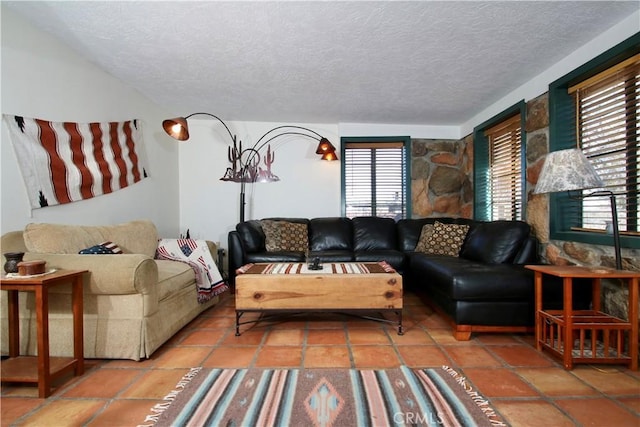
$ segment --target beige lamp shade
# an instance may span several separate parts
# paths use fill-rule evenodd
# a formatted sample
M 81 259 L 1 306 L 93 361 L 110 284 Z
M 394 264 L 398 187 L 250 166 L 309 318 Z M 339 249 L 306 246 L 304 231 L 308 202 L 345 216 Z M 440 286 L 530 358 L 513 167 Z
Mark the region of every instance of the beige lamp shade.
M 552 152 L 547 155 L 536 186 L 534 192 L 534 194 L 568 191 L 603 187 L 604 184 L 591 163 L 579 148 L 563 150 Z

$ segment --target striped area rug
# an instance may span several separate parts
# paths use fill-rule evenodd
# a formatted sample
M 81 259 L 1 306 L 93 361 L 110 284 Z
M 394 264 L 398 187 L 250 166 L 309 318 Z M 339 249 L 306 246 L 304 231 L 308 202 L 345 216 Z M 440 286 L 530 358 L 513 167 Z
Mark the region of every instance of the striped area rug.
M 155 406 L 140 426 L 231 426 L 235 427 L 264 426 L 390 426 L 406 425 L 417 426 L 501 426 L 508 425 L 492 407 L 490 402 L 484 398 L 457 372 L 446 366 L 439 368 L 413 370 L 406 367 L 384 370 L 326 369 L 224 369 L 194 368 Z

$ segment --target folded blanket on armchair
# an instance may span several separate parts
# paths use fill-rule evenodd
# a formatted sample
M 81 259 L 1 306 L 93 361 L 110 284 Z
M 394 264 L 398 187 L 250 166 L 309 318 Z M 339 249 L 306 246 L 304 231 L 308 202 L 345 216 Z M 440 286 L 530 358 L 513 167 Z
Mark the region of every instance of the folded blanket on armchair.
M 187 264 L 193 268 L 196 278 L 196 283 L 198 294 L 198 302 L 203 303 L 209 300 L 213 297 L 229 289 L 228 285 L 224 281 L 213 259 L 208 246 L 205 240 L 183 239 L 160 239 L 155 258 L 182 262 Z

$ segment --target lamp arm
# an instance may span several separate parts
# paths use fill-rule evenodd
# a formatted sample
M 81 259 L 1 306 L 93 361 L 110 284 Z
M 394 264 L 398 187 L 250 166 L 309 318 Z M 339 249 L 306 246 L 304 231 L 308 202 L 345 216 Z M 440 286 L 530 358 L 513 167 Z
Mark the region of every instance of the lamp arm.
M 219 121 L 224 127 L 228 133 L 230 137 L 235 144 L 236 140 L 236 135 L 232 134 L 227 124 L 221 119 L 217 116 L 213 114 L 205 112 L 196 112 L 185 116 L 185 120 L 193 116 L 198 115 L 205 115 L 213 118 Z
M 577 199 L 582 199 L 592 197 L 602 197 L 606 196 L 610 198 L 612 221 L 614 246 L 616 267 L 617 270 L 622 270 L 622 266 L 621 247 L 620 240 L 619 225 L 615 195 L 616 194 L 609 190 L 599 190 L 588 194 L 579 196 L 575 196 L 570 193 L 570 197 Z
M 286 135 L 298 135 L 307 137 L 312 139 L 319 140 L 323 137 L 312 130 L 297 126 L 280 126 L 270 130 L 266 133 L 250 148 L 244 151 L 252 151 L 246 161 L 246 166 L 250 165 L 254 158 L 258 155 L 259 151 L 265 147 L 268 143 L 277 138 Z M 318 137 L 301 132 L 295 131 L 288 131 L 280 133 L 272 136 L 265 141 L 261 142 L 267 135 L 276 130 L 284 128 L 289 128 L 300 129 L 309 131 Z

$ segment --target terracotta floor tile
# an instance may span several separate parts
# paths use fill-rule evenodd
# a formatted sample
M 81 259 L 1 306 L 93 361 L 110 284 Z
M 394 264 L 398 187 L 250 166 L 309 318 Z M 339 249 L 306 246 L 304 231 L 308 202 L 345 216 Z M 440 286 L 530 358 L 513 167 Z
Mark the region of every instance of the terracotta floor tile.
M 345 320 L 318 320 L 316 321 L 309 321 L 307 325 L 308 329 L 345 329 Z
M 398 350 L 405 365 L 413 368 L 432 367 L 439 367 L 443 365 L 450 365 L 450 360 L 442 350 L 435 346 L 398 346 Z
M 320 329 L 316 330 L 314 329 L 307 332 L 307 345 L 345 345 L 347 342 L 347 336 L 345 330 L 341 329 Z
M 538 427 L 542 426 L 565 427 L 572 427 L 575 425 L 573 421 L 552 404 L 548 402 L 540 400 L 515 401 L 509 400 L 498 400 L 493 403 L 493 407 L 504 417 L 505 421 L 513 426 L 524 427 Z
M 26 398 L 18 397 L 3 397 L 1 402 L 0 411 L 0 425 L 4 427 L 10 425 L 16 420 L 29 412 L 43 403 L 41 399 Z
M 483 333 L 474 335 L 472 336 L 482 343 L 488 345 L 498 345 L 519 344 L 523 344 L 518 335 L 502 334 L 497 334 Z
M 396 330 L 395 329 L 387 329 L 389 336 L 393 342 L 397 345 L 421 345 L 434 344 L 434 342 L 430 335 L 427 332 L 420 328 L 416 328 L 405 330 L 403 335 L 398 335 Z
M 595 389 L 587 385 L 582 381 L 575 377 L 572 373 L 565 370 L 561 367 L 554 367 L 550 368 L 534 368 L 528 369 L 524 368 L 518 369 L 515 371 L 524 378 L 539 391 L 549 396 L 586 396 L 599 394 Z
M 383 344 L 390 344 L 390 341 L 386 331 L 379 328 L 373 329 L 363 328 L 365 329 L 348 329 L 348 342 L 352 345 L 360 345 Z
M 398 367 L 402 364 L 394 350 L 388 346 L 361 345 L 352 347 L 352 353 L 354 360 L 355 368 L 374 368 L 378 369 Z
M 268 332 L 264 330 L 250 330 L 242 331 L 241 329 L 241 335 L 236 337 L 235 332 L 227 334 L 222 341 L 222 345 L 229 345 L 233 346 L 242 345 L 257 345 L 261 344 Z
M 255 364 L 256 367 L 295 367 L 297 368 L 301 366 L 302 358 L 302 348 L 291 346 L 264 346 L 259 352 Z
M 539 393 L 509 369 L 505 368 L 497 368 L 493 369 L 481 368 L 464 368 L 464 373 L 467 377 L 480 391 L 484 396 L 489 397 L 540 397 Z
M 117 400 L 113 401 L 88 424 L 87 427 L 110 427 L 127 425 L 134 426 L 144 424 L 146 417 L 152 414 L 151 408 L 159 402 L 157 400 L 131 399 L 125 400 Z
M 176 385 L 189 371 L 189 369 L 158 369 L 152 370 L 138 378 L 138 380 L 126 389 L 119 397 L 124 399 L 128 398 L 143 399 L 162 399 L 169 391 L 173 390 Z
M 515 367 L 547 367 L 556 365 L 553 361 L 534 348 L 527 346 L 529 345 L 521 344 L 523 345 L 503 346 L 498 345 L 492 346 L 490 350 L 503 360 L 509 365 Z
M 481 346 L 470 346 L 448 345 L 442 347 L 448 355 L 449 355 L 456 365 L 467 367 L 497 367 L 502 366 L 502 363 L 495 358 L 491 353 Z
M 48 426 L 53 425 L 54 421 L 56 427 L 79 426 L 86 424 L 98 410 L 102 409 L 107 404 L 107 400 L 82 399 L 80 400 L 56 400 L 45 406 L 40 410 L 32 415 L 21 420 L 21 424 L 27 426 Z
M 596 365 L 592 366 L 579 365 L 572 370 L 573 374 L 603 393 L 611 395 L 619 395 L 640 394 L 640 378 L 630 376 L 616 368 L 607 368 L 606 365 L 601 367 Z
M 104 368 L 123 369 L 148 369 L 152 368 L 155 364 L 162 351 L 160 349 L 153 353 L 151 358 L 147 359 L 143 359 L 139 361 L 118 359 L 114 360 L 105 360 L 103 366 Z
M 205 346 L 199 347 L 182 347 L 170 349 L 157 360 L 156 367 L 159 368 L 188 368 L 200 366 L 202 363 L 211 352 L 211 347 Z
M 432 338 L 436 342 L 443 345 L 451 345 L 455 344 L 460 345 L 475 345 L 476 343 L 473 336 L 470 341 L 462 341 L 456 340 L 450 327 L 443 329 L 435 329 L 430 327 L 426 328 L 428 333 Z
M 447 329 L 451 335 L 452 332 L 450 324 L 444 319 L 440 316 L 433 313 L 428 315 L 424 318 L 419 320 L 418 323 L 423 326 L 429 329 Z M 413 317 L 409 316 L 410 320 Z
M 640 423 L 640 418 L 611 400 L 604 398 L 587 398 L 583 399 L 565 399 L 555 400 L 555 403 L 564 410 L 579 423 L 585 426 L 605 426 L 628 427 L 637 427 Z
M 300 346 L 303 344 L 305 336 L 305 331 L 301 329 L 275 329 L 268 332 L 264 344 L 270 346 L 272 345 L 277 346 Z
M 246 368 L 250 366 L 256 355 L 257 351 L 257 347 L 231 347 L 225 346 L 214 349 L 209 357 L 202 363 L 202 367 L 228 368 Z
M 205 317 L 200 319 L 200 321 L 194 326 L 202 329 L 209 329 L 228 328 L 235 325 L 235 318 L 229 317 Z
M 126 369 L 107 369 L 105 368 L 83 375 L 80 381 L 61 395 L 65 397 L 88 398 L 107 398 L 115 396 L 129 386 L 135 379 L 141 375 L 144 371 L 140 370 Z M 96 387 L 95 384 L 100 384 L 100 387 Z
M 305 368 L 349 368 L 353 365 L 351 363 L 349 350 L 347 346 L 310 346 L 312 347 L 307 347 L 304 353 L 304 359 L 303 364 Z
M 640 395 L 637 395 L 633 397 L 624 397 L 615 399 L 625 406 L 630 410 L 640 414 Z
M 202 346 L 213 345 L 217 344 L 227 331 L 223 330 L 224 329 L 207 330 L 198 329 L 193 331 L 192 333 L 188 335 L 181 341 L 180 345 L 191 345 Z

